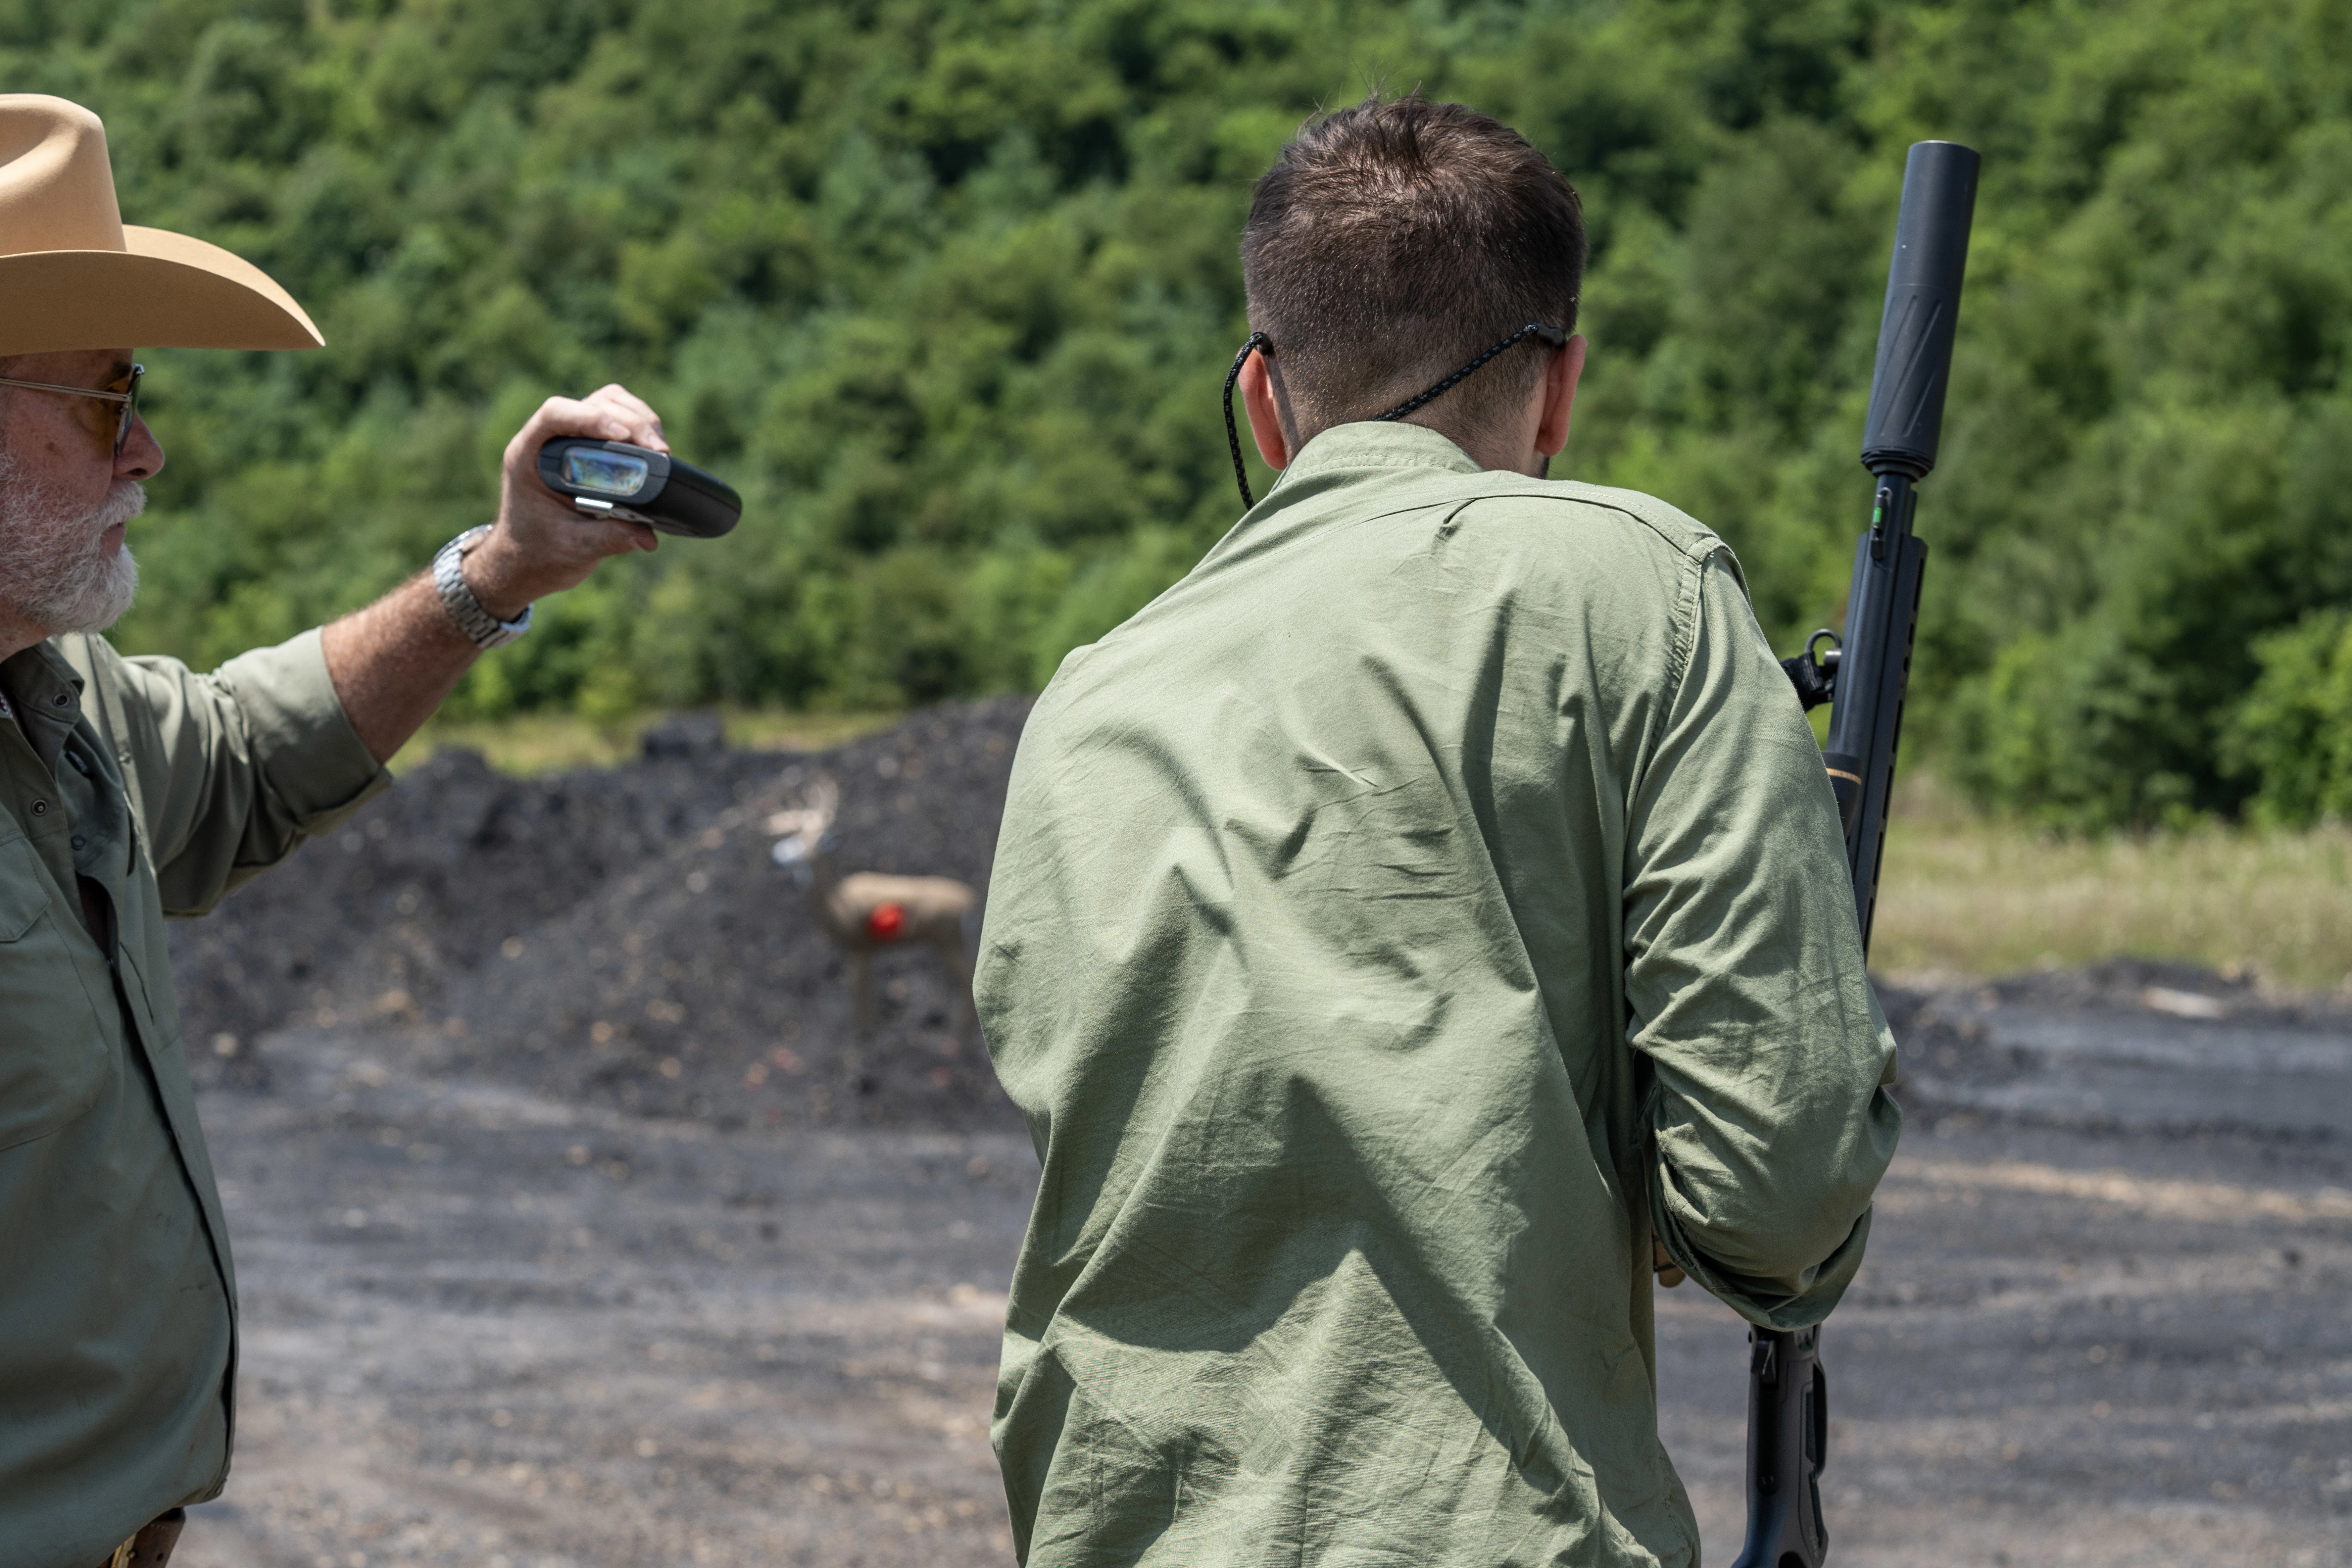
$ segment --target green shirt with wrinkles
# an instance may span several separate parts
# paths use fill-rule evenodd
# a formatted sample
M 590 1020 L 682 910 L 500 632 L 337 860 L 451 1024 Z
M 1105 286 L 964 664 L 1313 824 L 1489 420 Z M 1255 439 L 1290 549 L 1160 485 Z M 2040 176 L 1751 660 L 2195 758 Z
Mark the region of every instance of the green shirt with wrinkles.
M 350 725 L 333 689 L 315 631 L 200 675 L 168 658 L 123 658 L 102 637 L 59 637 L 0 662 L 0 687 L 23 723 L 0 719 L 0 1564 L 7 1568 L 89 1568 L 159 1512 L 218 1495 L 227 1470 L 234 1422 L 236 1292 L 222 1212 L 195 1109 L 168 966 L 164 918 L 205 913 L 235 886 L 339 822 L 390 782 Z
M 1684 1268 L 1752 1321 L 1793 1328 L 1826 1316 L 1860 1264 L 1872 1193 L 1896 1145 L 1893 1043 L 1867 983 L 1834 803 L 1811 732 L 1752 615 L 1734 556 L 1708 530 L 1647 495 L 1481 470 L 1444 437 L 1410 425 L 1348 425 L 1322 434 L 1192 574 L 1100 642 L 1070 654 L 1026 724 L 998 847 L 976 991 L 1003 1084 L 1031 1121 L 1044 1179 L 1013 1285 L 993 1430 L 1022 1558 L 1033 1568 L 1153 1564 L 1695 1564 L 1696 1525 L 1656 1429 L 1650 1258 L 1654 1229 Z

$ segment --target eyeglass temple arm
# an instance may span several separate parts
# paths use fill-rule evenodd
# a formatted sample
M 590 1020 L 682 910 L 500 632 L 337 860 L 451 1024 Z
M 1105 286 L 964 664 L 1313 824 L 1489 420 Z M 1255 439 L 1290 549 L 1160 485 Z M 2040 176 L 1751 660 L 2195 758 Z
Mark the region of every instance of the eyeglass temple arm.
M 118 392 L 108 389 L 81 387 L 0 377 L 0 385 L 89 397 L 118 404 L 129 403 L 135 394 L 130 392 Z

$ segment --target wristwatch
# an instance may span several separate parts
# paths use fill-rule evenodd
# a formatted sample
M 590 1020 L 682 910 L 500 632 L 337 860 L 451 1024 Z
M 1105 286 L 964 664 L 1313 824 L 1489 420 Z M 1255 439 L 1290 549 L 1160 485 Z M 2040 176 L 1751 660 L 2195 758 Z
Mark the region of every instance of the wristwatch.
M 526 605 L 520 618 L 510 622 L 499 620 L 481 605 L 464 578 L 461 568 L 462 557 L 491 533 L 490 524 L 474 526 L 454 538 L 435 555 L 432 573 L 441 603 L 452 620 L 478 647 L 487 650 L 512 642 L 530 628 L 532 607 Z

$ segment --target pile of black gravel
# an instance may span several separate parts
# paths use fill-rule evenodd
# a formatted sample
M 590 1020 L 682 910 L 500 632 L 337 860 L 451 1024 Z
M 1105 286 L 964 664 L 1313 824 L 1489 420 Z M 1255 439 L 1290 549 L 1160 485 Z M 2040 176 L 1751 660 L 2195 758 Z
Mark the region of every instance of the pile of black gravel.
M 367 1028 L 435 1068 L 489 1074 L 655 1114 L 695 1115 L 728 1123 L 1013 1124 L 969 1019 L 961 989 L 928 950 L 887 951 L 875 965 L 877 1026 L 871 1039 L 856 1035 L 849 967 L 813 921 L 792 876 L 772 862 L 765 819 L 827 775 L 839 784 L 839 868 L 953 877 L 984 889 L 1025 699 L 930 709 L 893 728 L 819 755 L 727 749 L 711 720 L 690 716 L 648 734 L 644 759 L 625 767 L 518 780 L 493 773 L 476 754 L 444 752 L 337 833 L 231 896 L 210 919 L 175 925 L 173 949 L 184 1028 L 202 1080 L 266 1089 L 273 1054 L 297 1047 L 296 1027 Z

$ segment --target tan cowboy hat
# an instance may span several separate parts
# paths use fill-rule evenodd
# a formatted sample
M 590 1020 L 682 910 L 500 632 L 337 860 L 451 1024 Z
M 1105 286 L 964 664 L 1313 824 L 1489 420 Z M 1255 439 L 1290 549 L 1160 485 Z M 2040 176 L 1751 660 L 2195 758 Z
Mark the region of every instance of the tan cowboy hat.
M 0 355 L 146 346 L 309 350 L 324 341 L 298 302 L 259 269 L 218 247 L 171 232 L 125 226 L 121 219 L 101 121 L 89 110 L 53 96 L 0 94 Z

